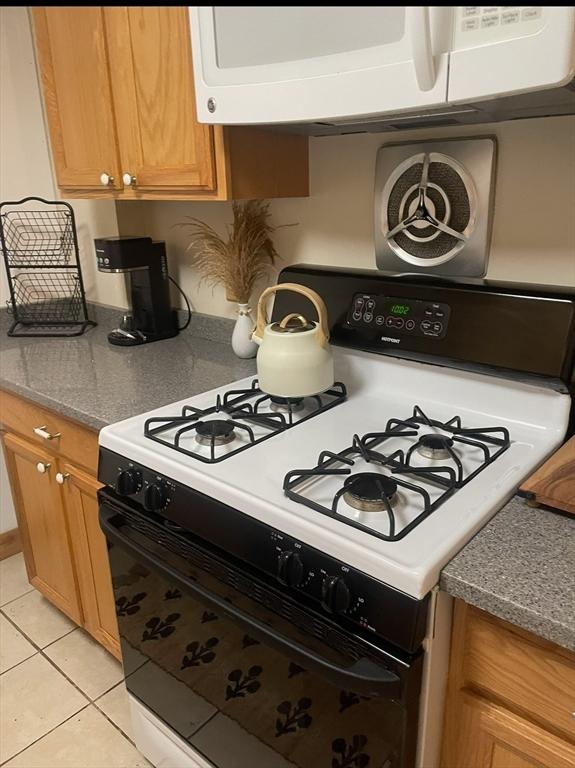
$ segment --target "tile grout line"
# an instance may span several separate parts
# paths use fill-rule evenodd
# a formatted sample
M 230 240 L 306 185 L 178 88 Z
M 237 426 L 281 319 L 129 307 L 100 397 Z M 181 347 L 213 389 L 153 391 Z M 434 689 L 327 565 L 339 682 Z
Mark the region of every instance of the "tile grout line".
M 52 641 L 43 647 L 39 646 L 13 619 L 0 608 L 0 615 L 8 621 L 38 652 L 42 653 L 42 651 L 70 634 L 80 628 L 79 626 L 75 626 L 60 637 Z
M 135 742 L 112 720 L 108 716 L 96 703 L 115 688 L 125 682 L 125 676 L 119 681 L 115 683 L 109 688 L 99 694 L 97 698 L 93 699 L 85 692 L 58 667 L 54 661 L 43 652 L 44 648 L 41 648 L 24 633 L 15 623 L 12 619 L 4 614 L 0 608 L 0 612 L 23 636 L 27 640 L 32 644 L 36 652 L 4 672 L 11 671 L 32 658 L 36 655 L 40 655 L 50 663 L 53 668 L 58 672 L 70 683 L 76 688 L 88 702 L 86 706 L 79 710 L 75 715 L 87 708 L 85 707 L 93 704 L 96 709 L 101 714 L 137 749 Z M 81 628 L 77 625 L 71 631 L 44 647 L 47 648 L 72 633 Z M 50 733 L 71 718 L 68 718 L 40 738 L 42 738 Z M 40 739 L 38 739 L 20 751 L 23 751 Z M 5 764 L 0 762 L 0 766 Z
M 10 617 L 4 614 L 0 608 L 0 612 L 4 617 L 35 649 L 35 653 L 19 662 L 5 672 L 11 671 L 38 654 L 42 656 L 91 703 L 94 703 L 101 698 L 127 678 L 124 672 L 122 679 L 114 683 L 108 688 L 102 692 L 94 699 L 93 699 L 76 684 L 44 651 L 56 643 L 78 630 L 86 631 L 82 627 L 76 626 L 65 634 L 43 647 L 38 646 Z M 134 670 L 136 671 L 148 661 L 145 661 Z
M 28 590 L 22 594 L 18 596 L 7 601 L 1 605 L 0 606 L 0 610 L 4 609 L 5 607 L 22 598 L 34 591 L 38 591 L 35 587 L 31 586 L 30 590 Z
M 194 736 L 198 734 L 200 730 L 207 726 L 214 718 L 220 714 L 222 714 L 220 710 L 216 709 L 216 711 L 209 716 L 208 719 L 190 733 L 189 736 L 183 737 L 186 742 L 193 746 L 189 740 Z
M 89 702 L 93 704 L 96 699 L 92 699 L 89 694 L 84 691 L 55 663 L 50 657 L 43 653 L 43 649 L 41 649 L 40 653 L 59 673 L 75 687 L 77 691 L 81 693 Z M 107 693 L 111 690 L 117 685 L 119 681 L 105 691 L 100 694 L 99 698 Z M 79 626 L 74 629 L 81 629 Z
M 86 700 L 86 704 L 63 721 L 19 751 L 6 760 L 0 763 L 0 767 L 31 747 L 39 741 L 67 722 L 76 715 L 81 713 L 91 706 L 109 722 L 141 755 L 136 744 L 96 703 L 115 688 L 123 683 L 125 678 L 123 678 L 108 689 L 100 694 L 96 699 L 92 699 L 83 691 L 47 656 L 43 653 L 43 649 L 33 644 L 36 649 L 36 653 L 15 665 L 5 672 L 16 668 L 36 655 L 40 655 L 50 663 L 52 667 L 64 677 Z M 15 628 L 19 629 L 15 623 L 6 617 Z M 80 627 L 75 627 L 69 634 Z M 28 637 L 23 633 L 22 634 L 28 639 Z
M 137 747 L 137 746 L 130 736 L 123 731 L 120 726 L 116 723 L 99 707 L 97 703 L 99 699 L 92 702 L 95 707 L 120 733 L 135 747 L 139 754 L 142 754 Z M 105 693 L 108 693 L 116 687 L 115 685 L 114 687 Z M 121 682 L 116 685 L 122 685 L 122 680 Z M 107 694 L 102 694 L 101 698 Z
M 38 738 L 16 753 L 12 755 L 4 761 L 0 763 L 1 767 L 23 753 L 37 743 L 73 718 L 83 712 L 91 706 L 92 702 L 88 701 L 86 705 L 76 712 L 71 715 Z
M 39 652 L 35 648 L 33 653 L 31 655 L 10 667 L 6 669 L 0 673 L 0 677 L 1 677 L 8 672 L 18 667 L 35 656 L 39 654 Z
M 54 645 L 54 644 L 67 637 L 76 631 L 81 628 L 78 624 L 70 630 L 64 634 L 60 637 L 52 641 L 40 649 L 42 652 Z
M 74 681 L 70 679 L 66 673 L 58 667 L 52 659 L 43 652 L 43 648 L 41 648 L 23 632 L 20 629 L 11 618 L 3 614 L 8 621 L 37 649 L 37 653 L 33 655 L 40 655 L 86 699 L 90 703 L 92 703 L 92 699 L 83 691 L 78 686 Z M 67 636 L 78 629 L 80 627 L 75 627 L 71 631 L 63 635 L 61 639 Z M 13 669 L 34 657 L 32 656 L 11 668 Z M 53 644 L 51 642 L 46 648 Z M 57 642 L 58 640 L 52 641 Z
M 41 647 L 26 634 L 16 623 L 13 619 L 4 612 L 4 607 L 30 593 L 27 592 L 0 607 L 0 614 L 35 648 L 35 653 L 6 670 L 5 672 L 11 671 L 35 656 L 40 655 L 86 699 L 86 705 L 18 752 L 0 764 L 0 767 L 13 759 L 77 715 L 84 711 L 91 706 L 99 713 L 141 754 L 133 740 L 98 706 L 97 702 L 115 688 L 125 683 L 126 676 L 124 672 L 122 679 L 98 695 L 94 700 L 76 684 L 50 657 L 45 654 L 45 650 L 82 627 L 77 625 L 60 637 Z M 145 661 L 134 670 L 131 674 L 148 662 Z M 35 590 L 31 588 L 30 592 Z

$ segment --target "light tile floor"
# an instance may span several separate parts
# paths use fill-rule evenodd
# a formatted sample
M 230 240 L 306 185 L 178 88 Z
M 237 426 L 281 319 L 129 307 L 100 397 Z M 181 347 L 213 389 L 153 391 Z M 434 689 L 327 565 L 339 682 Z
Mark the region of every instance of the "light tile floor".
M 86 633 L 44 599 L 28 582 L 21 553 L 0 562 L 0 765 L 6 768 L 152 768 L 147 760 L 135 749 L 131 737 L 128 701 L 122 679 L 121 665 Z M 126 662 L 131 673 L 143 662 L 135 655 Z

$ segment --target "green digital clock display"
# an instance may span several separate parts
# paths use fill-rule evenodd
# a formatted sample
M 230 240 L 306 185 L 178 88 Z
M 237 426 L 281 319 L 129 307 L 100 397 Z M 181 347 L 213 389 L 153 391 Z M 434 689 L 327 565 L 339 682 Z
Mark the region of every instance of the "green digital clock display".
M 390 311 L 391 315 L 402 316 L 407 316 L 411 310 L 411 308 L 409 305 L 396 303 L 391 306 Z

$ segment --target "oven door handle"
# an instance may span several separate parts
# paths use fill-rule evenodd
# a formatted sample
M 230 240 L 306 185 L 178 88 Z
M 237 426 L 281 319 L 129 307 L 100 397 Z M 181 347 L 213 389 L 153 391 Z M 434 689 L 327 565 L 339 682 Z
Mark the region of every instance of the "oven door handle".
M 356 692 L 396 700 L 401 699 L 402 687 L 400 678 L 394 673 L 367 658 L 360 658 L 348 667 L 339 666 L 304 646 L 281 634 L 268 625 L 248 615 L 232 604 L 176 571 L 149 552 L 144 550 L 115 527 L 109 519 L 117 513 L 110 514 L 104 507 L 100 507 L 100 524 L 107 538 L 113 542 L 132 551 L 138 559 L 153 566 L 171 579 L 178 582 L 190 592 L 198 596 L 207 603 L 248 628 L 252 632 L 261 636 L 272 644 L 295 658 L 308 668 L 327 675 L 335 682 Z

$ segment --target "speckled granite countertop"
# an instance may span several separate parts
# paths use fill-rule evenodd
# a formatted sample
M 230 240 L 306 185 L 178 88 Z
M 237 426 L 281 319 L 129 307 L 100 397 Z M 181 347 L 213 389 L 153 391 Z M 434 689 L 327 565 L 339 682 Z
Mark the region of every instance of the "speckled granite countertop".
M 91 305 L 89 315 L 99 323 L 80 337 L 51 339 L 7 337 L 11 319 L 6 311 L 0 311 L 0 387 L 34 401 L 97 430 L 110 423 L 205 391 L 255 373 L 255 360 L 240 360 L 233 353 L 230 343 L 233 321 L 194 314 L 189 327 L 175 338 L 135 347 L 120 347 L 109 345 L 106 334 L 119 323 L 120 311 Z
M 442 589 L 464 601 L 571 650 L 575 650 L 575 518 L 543 508 L 531 508 L 517 495 L 476 535 L 442 571 L 440 583 Z
M 132 348 L 114 347 L 107 342 L 106 335 L 118 323 L 119 311 L 91 306 L 91 315 L 99 324 L 81 337 L 63 339 L 11 338 L 7 336 L 10 318 L 5 311 L 0 311 L 0 387 L 36 402 L 95 429 L 138 413 L 203 392 L 255 373 L 255 361 L 235 358 L 229 342 L 233 325 L 232 321 L 194 314 L 190 326 L 176 338 Z M 444 569 L 441 575 L 441 587 L 454 596 L 568 648 L 575 649 L 575 520 L 544 509 L 532 509 L 516 496 L 495 516 Z

